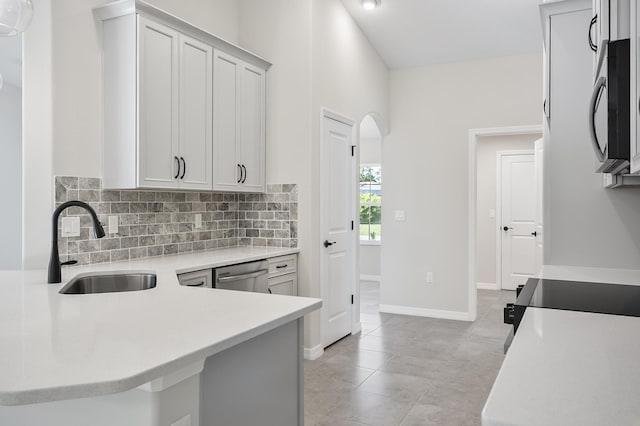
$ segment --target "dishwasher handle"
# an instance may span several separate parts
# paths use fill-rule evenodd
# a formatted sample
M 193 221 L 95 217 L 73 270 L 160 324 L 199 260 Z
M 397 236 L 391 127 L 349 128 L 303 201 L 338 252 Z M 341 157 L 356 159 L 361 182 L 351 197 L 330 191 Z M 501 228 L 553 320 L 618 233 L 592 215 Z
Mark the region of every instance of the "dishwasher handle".
M 220 277 L 217 278 L 217 282 L 231 282 L 245 279 L 254 278 L 264 275 L 268 273 L 268 269 L 263 269 L 257 271 L 245 274 Z

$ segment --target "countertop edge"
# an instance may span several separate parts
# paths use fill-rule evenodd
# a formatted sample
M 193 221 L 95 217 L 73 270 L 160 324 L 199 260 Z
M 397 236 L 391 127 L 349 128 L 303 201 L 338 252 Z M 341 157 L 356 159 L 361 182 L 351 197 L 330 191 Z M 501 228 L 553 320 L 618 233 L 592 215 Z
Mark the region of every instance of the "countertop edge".
M 158 378 L 216 354 L 295 320 L 299 319 L 321 307 L 323 302 L 319 299 L 309 298 L 309 304 L 274 320 L 248 330 L 245 332 L 211 345 L 167 363 L 153 368 L 132 376 L 110 381 L 101 381 L 93 383 L 22 391 L 0 391 L 0 406 L 16 406 L 101 396 L 129 391 Z

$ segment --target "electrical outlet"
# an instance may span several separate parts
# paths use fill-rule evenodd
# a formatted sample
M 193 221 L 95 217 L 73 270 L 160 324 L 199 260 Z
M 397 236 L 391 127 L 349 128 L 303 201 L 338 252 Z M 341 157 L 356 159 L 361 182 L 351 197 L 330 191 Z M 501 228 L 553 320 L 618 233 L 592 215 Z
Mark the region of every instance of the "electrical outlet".
M 119 226 L 118 216 L 109 216 L 108 219 L 108 228 L 109 234 L 118 234 L 119 228 L 118 230 Z
M 396 221 L 404 221 L 405 219 L 405 214 L 404 210 L 398 210 L 394 212 L 394 217 Z
M 427 272 L 426 277 L 426 283 L 428 284 L 432 284 L 434 279 L 433 272 Z
M 62 237 L 80 237 L 80 218 L 77 216 L 73 216 L 71 217 L 63 217 L 61 222 L 62 226 Z
M 489 218 L 495 218 L 496 216 L 496 210 L 494 209 L 490 209 L 489 212 Z
M 198 229 L 202 228 L 202 214 L 196 214 L 195 217 L 195 228 Z

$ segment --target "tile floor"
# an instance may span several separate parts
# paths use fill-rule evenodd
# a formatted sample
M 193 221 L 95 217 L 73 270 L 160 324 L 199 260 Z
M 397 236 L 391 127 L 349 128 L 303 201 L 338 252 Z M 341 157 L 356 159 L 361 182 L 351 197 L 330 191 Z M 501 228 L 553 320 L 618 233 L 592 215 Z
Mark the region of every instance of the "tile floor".
M 515 293 L 506 291 L 479 291 L 478 320 L 473 323 L 386 314 L 379 313 L 377 308 L 379 292 L 378 284 L 363 282 L 361 286 L 361 317 L 363 328 L 362 334 L 343 339 L 327 349 L 319 360 L 305 362 L 305 418 L 307 426 L 385 425 L 479 425 L 481 411 L 503 359 L 502 348 L 510 327 L 502 323 L 502 307 L 515 299 Z

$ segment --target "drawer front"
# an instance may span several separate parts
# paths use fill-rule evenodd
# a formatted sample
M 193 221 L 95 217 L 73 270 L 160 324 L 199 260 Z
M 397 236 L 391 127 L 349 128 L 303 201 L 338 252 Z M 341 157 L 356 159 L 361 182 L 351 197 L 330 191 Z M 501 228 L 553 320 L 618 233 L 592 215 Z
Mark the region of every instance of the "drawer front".
M 269 277 L 279 276 L 282 275 L 297 272 L 297 255 L 293 254 L 295 255 L 290 255 L 277 257 L 268 259 L 269 265 Z
M 208 270 L 204 270 L 181 274 L 178 275 L 178 278 L 181 285 L 193 287 L 200 287 L 213 288 L 213 279 L 212 270 L 210 269 Z
M 271 278 L 268 281 L 270 294 L 288 295 L 291 296 L 297 296 L 298 293 L 297 288 L 297 275 L 298 274 L 294 273 Z

